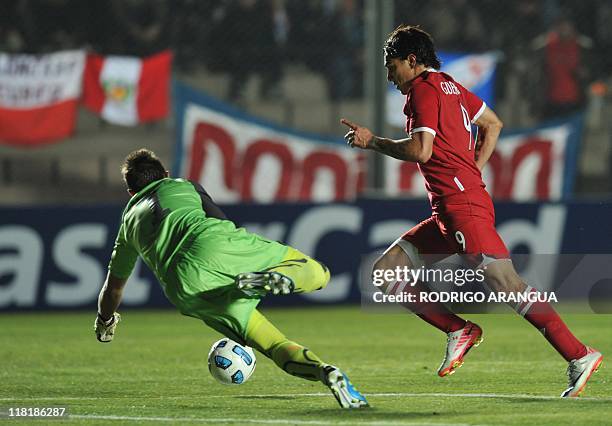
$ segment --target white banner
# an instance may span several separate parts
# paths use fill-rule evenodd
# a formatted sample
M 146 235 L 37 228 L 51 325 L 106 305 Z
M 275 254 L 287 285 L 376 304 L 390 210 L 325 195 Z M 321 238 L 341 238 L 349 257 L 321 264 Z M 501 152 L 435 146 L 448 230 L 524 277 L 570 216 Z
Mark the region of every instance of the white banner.
M 248 117 L 229 113 L 206 105 L 189 102 L 184 106 L 184 114 L 179 115 L 179 122 L 182 127 L 181 146 L 178 163 L 179 175 L 200 182 L 211 194 L 217 203 L 251 202 L 268 203 L 283 201 L 330 202 L 354 199 L 362 186 L 364 158 L 360 151 L 347 149 L 343 144 L 338 144 L 259 123 Z
M 497 199 L 520 201 L 553 201 L 560 200 L 568 190 L 565 180 L 573 181 L 573 170 L 569 170 L 575 162 L 575 153 L 568 153 L 568 147 L 573 142 L 570 137 L 576 128 L 576 122 L 568 122 L 554 126 L 536 129 L 513 135 L 501 137 L 493 154 L 483 171 L 483 179 L 490 194 Z M 426 196 L 426 192 L 423 179 L 415 163 L 402 162 L 385 157 L 385 192 L 390 195 Z
M 74 50 L 41 55 L 15 54 L 0 53 L 0 108 L 13 109 L 30 109 L 48 106 L 65 100 L 76 99 L 81 95 L 82 77 L 85 61 L 85 52 L 81 50 Z

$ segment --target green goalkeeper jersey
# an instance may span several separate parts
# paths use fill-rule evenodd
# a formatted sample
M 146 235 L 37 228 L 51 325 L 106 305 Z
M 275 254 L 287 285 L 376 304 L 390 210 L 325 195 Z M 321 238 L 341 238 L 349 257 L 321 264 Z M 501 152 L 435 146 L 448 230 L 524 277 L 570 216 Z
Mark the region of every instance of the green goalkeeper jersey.
M 155 274 L 171 302 L 183 310 L 192 306 L 208 294 L 217 294 L 221 287 L 232 285 L 237 273 L 262 270 L 280 262 L 287 251 L 287 247 L 236 227 L 223 213 L 199 184 L 183 179 L 166 178 L 152 183 L 133 196 L 124 210 L 109 267 L 110 273 L 115 277 L 127 279 L 131 273 L 139 255 Z

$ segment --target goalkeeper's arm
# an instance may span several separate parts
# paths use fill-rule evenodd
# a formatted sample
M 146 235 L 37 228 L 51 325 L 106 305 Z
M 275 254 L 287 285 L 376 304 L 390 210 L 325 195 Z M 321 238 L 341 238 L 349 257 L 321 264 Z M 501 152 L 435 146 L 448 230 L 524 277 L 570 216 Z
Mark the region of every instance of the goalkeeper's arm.
M 113 276 L 109 271 L 104 284 L 100 292 L 98 300 L 98 312 L 95 325 L 95 330 L 98 340 L 102 342 L 110 342 L 113 338 L 115 328 L 121 317 L 115 312 L 121 302 L 123 290 L 128 279 L 123 279 Z
M 123 279 L 115 277 L 109 272 L 107 275 L 105 282 L 100 292 L 98 300 L 98 314 L 102 319 L 107 320 L 111 318 L 117 309 L 121 301 L 123 290 L 128 279 Z

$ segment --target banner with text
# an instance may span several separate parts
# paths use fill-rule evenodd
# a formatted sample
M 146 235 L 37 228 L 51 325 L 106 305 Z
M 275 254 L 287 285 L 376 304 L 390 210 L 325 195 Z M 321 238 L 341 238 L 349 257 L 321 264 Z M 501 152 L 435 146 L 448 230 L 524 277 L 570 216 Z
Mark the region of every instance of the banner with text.
M 85 61 L 85 52 L 81 50 L 73 50 L 37 55 L 0 53 L 0 140 L 17 145 L 30 146 L 51 142 L 68 137 L 72 134 L 75 126 L 77 105 L 81 92 L 82 77 Z
M 495 150 L 483 171 L 483 179 L 494 199 L 518 201 L 555 201 L 569 198 L 572 194 L 577 162 L 577 155 L 582 121 L 579 116 L 569 121 L 551 123 L 544 126 L 521 131 L 504 133 L 500 138 Z M 401 162 L 386 156 L 384 162 L 385 192 L 390 195 L 424 196 L 426 192 L 423 179 L 415 163 Z
M 174 99 L 176 110 L 177 145 L 175 174 L 200 182 L 214 195 L 217 202 L 228 203 L 248 202 L 269 203 L 284 201 L 303 201 L 318 202 L 354 200 L 363 187 L 365 161 L 362 152 L 347 149 L 342 140 L 330 139 L 281 127 L 250 116 L 232 107 L 177 82 L 174 87 Z
M 45 208 L 0 208 L 0 293 L 0 311 L 43 309 L 91 309 L 94 313 L 98 293 L 104 279 L 123 205 L 74 208 L 63 207 Z M 326 264 L 332 272 L 332 279 L 326 289 L 314 293 L 284 297 L 267 297 L 265 305 L 360 302 L 359 277 L 370 273 L 373 259 L 402 233 L 430 215 L 430 208 L 425 200 L 396 201 L 361 200 L 355 203 L 318 204 L 232 205 L 224 206 L 225 213 L 247 229 L 275 240 L 283 241 L 315 257 Z M 607 262 L 610 267 L 610 244 L 605 235 L 612 235 L 612 203 L 557 203 L 535 204 L 496 203 L 497 229 L 511 251 L 524 253 L 569 254 L 590 253 L 607 256 Z M 122 308 L 169 306 L 153 274 L 139 261 L 125 289 Z M 569 275 L 569 271 L 559 271 L 556 265 L 569 263 L 551 260 L 533 265 L 521 265 L 521 275 L 530 283 L 547 290 L 562 280 L 560 274 Z M 590 268 L 591 277 L 581 271 L 578 289 L 588 290 L 597 295 L 610 297 L 612 276 L 605 276 L 605 267 Z M 530 269 L 539 269 L 540 280 L 533 279 Z M 573 270 L 584 261 L 583 256 L 577 256 Z

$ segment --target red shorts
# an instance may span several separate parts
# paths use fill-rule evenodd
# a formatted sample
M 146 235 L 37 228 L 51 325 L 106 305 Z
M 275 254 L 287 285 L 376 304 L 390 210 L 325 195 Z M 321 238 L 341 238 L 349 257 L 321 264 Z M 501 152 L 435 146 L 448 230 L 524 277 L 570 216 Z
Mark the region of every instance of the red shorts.
M 401 239 L 409 242 L 414 245 L 426 264 L 434 263 L 453 254 L 463 254 L 473 267 L 481 264 L 485 255 L 490 258 L 503 259 L 510 257 L 507 248 L 495 229 L 495 217 L 494 208 L 490 197 L 485 190 L 480 188 L 466 191 L 446 197 L 443 202 L 437 205 L 433 215 L 406 232 Z

